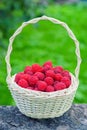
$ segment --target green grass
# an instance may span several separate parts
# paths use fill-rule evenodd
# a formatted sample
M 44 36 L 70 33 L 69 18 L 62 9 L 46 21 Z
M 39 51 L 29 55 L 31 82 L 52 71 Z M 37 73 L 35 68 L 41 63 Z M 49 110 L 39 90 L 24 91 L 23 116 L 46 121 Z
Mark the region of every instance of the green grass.
M 20 35 L 16 37 L 16 38 L 13 45 L 13 51 L 11 55 L 12 75 L 18 72 L 23 70 L 23 68 L 27 65 L 31 65 L 34 63 L 39 63 L 42 65 L 45 61 L 50 60 L 52 60 L 53 64 L 56 65 L 61 65 L 66 69 L 67 69 L 74 74 L 74 72 L 76 65 L 75 45 L 74 43 L 69 37 L 65 29 L 59 25 L 55 25 L 52 23 L 48 21 L 40 21 L 39 23 L 25 27 Z M 86 18 L 87 12 L 87 8 L 83 6 L 79 5 L 78 6 L 70 5 L 62 5 L 64 6 L 57 5 L 54 5 L 50 6 L 46 9 L 44 14 L 61 20 L 67 23 L 74 33 L 79 41 L 80 41 L 80 46 L 82 61 L 79 79 L 80 79 L 80 83 L 76 95 L 74 102 L 77 103 L 87 103 L 86 94 L 87 96 L 87 86 L 86 88 L 87 80 L 86 81 L 87 74 L 86 68 L 87 60 L 86 62 L 87 57 L 86 53 L 87 49 L 86 44 L 87 46 L 87 37 L 86 39 L 87 31 L 87 24 L 85 23 L 87 20 L 87 16 Z M 6 80 L 5 82 L 6 76 L 6 65 L 4 59 L 4 58 L 6 54 L 6 49 L 8 48 L 4 49 L 0 48 L 0 97 L 0 104 L 3 105 L 7 105 L 9 104 L 14 105 L 14 102 L 7 87 Z M 6 38 L 6 48 L 8 44 L 8 41 Z

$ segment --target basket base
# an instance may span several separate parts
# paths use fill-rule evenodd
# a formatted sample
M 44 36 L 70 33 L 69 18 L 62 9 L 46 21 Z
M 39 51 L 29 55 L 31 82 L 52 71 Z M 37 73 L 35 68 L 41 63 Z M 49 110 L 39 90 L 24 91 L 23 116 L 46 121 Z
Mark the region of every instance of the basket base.
M 43 114 L 38 113 L 38 114 L 27 113 L 27 114 L 24 112 L 19 109 L 21 108 L 18 108 L 21 113 L 26 116 L 29 117 L 36 119 L 44 119 L 51 118 L 60 117 L 61 116 L 71 108 L 71 106 L 70 106 L 64 111 L 63 112 L 63 113 L 58 112 L 60 113 L 52 113 L 51 115 Z

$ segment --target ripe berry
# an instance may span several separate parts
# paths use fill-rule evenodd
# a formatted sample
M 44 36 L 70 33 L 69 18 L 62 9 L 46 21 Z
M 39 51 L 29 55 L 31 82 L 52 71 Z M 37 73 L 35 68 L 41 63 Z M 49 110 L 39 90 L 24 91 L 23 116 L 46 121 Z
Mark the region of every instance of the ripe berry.
M 53 92 L 54 91 L 54 87 L 50 85 L 48 87 L 47 85 L 46 92 Z
M 37 87 L 35 87 L 34 90 L 39 91 Z
M 27 71 L 26 74 L 33 75 L 33 72 L 31 71 Z
M 18 81 L 18 85 L 24 88 L 25 88 L 29 87 L 28 83 L 25 79 L 21 79 Z
M 28 74 L 32 75 L 33 74 L 31 66 L 26 66 L 24 70 L 25 75 L 26 74 Z
M 60 66 L 56 66 L 58 67 L 53 68 L 55 73 L 61 73 L 63 70 L 64 69 Z
M 27 74 L 22 74 L 21 77 L 21 79 L 25 79 L 25 80 L 29 81 L 31 77 L 31 75 Z
M 31 76 L 31 78 L 29 80 L 29 84 L 31 85 L 35 85 L 37 83 L 38 79 L 36 76 Z
M 15 82 L 18 83 L 18 82 L 21 78 L 21 76 L 25 73 L 22 72 L 18 72 L 20 73 L 16 74 L 15 78 Z
M 44 63 L 43 66 L 47 66 L 48 64 L 48 66 L 52 67 L 52 62 L 50 61 L 48 61 Z
M 42 71 L 42 67 L 38 64 L 33 64 L 32 67 L 32 71 L 33 73 L 37 72 L 41 72 Z
M 63 76 L 59 73 L 55 74 L 55 80 L 60 81 L 61 81 L 62 77 Z
M 67 88 L 70 86 L 71 82 L 71 80 L 67 77 L 63 77 L 61 80 L 61 82 L 65 83 Z
M 47 65 L 43 67 L 42 72 L 45 73 L 46 73 L 47 70 L 52 70 L 52 67 L 48 65 Z
M 62 82 L 60 82 L 54 85 L 54 88 L 57 92 L 57 90 L 61 90 L 66 88 L 66 85 Z
M 60 82 L 58 81 L 54 81 L 54 86 L 58 83 Z
M 40 72 L 37 72 L 33 75 L 38 77 L 38 79 L 42 80 L 46 77 L 45 76 L 44 74 Z
M 47 71 L 46 72 L 46 77 L 50 77 L 54 78 L 55 74 L 53 70 L 49 70 Z
M 38 90 L 43 91 L 46 89 L 47 85 L 47 83 L 43 81 L 38 81 L 37 84 Z
M 52 85 L 54 82 L 53 78 L 51 77 L 46 77 L 44 80 L 48 85 Z
M 35 88 L 30 86 L 28 87 L 26 88 L 28 89 L 35 90 L 33 89 Z
M 68 71 L 66 70 L 65 69 L 62 73 L 63 76 L 68 77 L 71 79 L 71 77 Z

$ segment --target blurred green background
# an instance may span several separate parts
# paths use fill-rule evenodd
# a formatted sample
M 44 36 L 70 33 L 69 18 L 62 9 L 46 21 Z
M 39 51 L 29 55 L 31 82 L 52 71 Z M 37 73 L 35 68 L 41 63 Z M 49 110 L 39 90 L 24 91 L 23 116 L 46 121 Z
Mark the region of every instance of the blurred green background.
M 10 36 L 13 34 L 16 29 L 20 26 L 23 21 L 26 21 L 39 16 L 45 15 L 59 19 L 67 23 L 72 30 L 76 36 L 80 43 L 80 46 L 82 61 L 79 79 L 80 79 L 80 83 L 74 101 L 74 103 L 87 103 L 87 68 L 86 70 L 87 64 L 87 52 L 86 54 L 87 48 L 87 5 L 86 1 L 82 2 L 77 0 L 72 0 L 72 2 L 69 0 L 62 1 L 58 0 L 43 0 L 45 1 L 39 0 L 14 0 L 16 1 L 11 0 L 7 1 L 8 0 L 0 0 L 0 105 L 15 105 L 15 104 L 7 87 L 6 80 L 6 75 L 7 77 L 5 58 Z M 69 37 L 65 29 L 59 25 L 55 25 L 52 23 L 48 21 L 41 21 L 33 25 L 29 25 L 23 29 L 22 33 L 18 36 L 16 38 L 13 45 L 13 51 L 11 55 L 12 74 L 14 74 L 18 72 L 23 70 L 26 65 L 31 65 L 34 63 L 38 63 L 42 65 L 45 61 L 50 60 L 52 61 L 54 65 L 61 65 L 66 69 L 67 69 L 74 74 L 74 72 L 76 65 L 75 45 L 74 43 Z

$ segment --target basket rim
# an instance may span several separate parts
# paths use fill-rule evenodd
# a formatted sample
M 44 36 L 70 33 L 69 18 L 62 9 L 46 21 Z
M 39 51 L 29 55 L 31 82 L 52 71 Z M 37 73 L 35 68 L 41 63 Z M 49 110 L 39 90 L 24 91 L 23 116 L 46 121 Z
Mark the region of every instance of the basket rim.
M 52 92 L 44 92 L 32 90 L 20 87 L 17 83 L 16 85 L 16 82 L 14 80 L 16 74 L 11 77 L 11 81 L 9 85 L 9 90 L 11 87 L 12 90 L 17 91 L 20 93 L 24 93 L 23 94 L 31 96 L 33 98 L 38 97 L 36 98 L 41 97 L 47 98 L 59 96 L 64 96 L 68 95 L 77 90 L 79 82 L 72 73 L 70 73 L 71 77 L 71 84 L 69 88 L 65 89 Z

